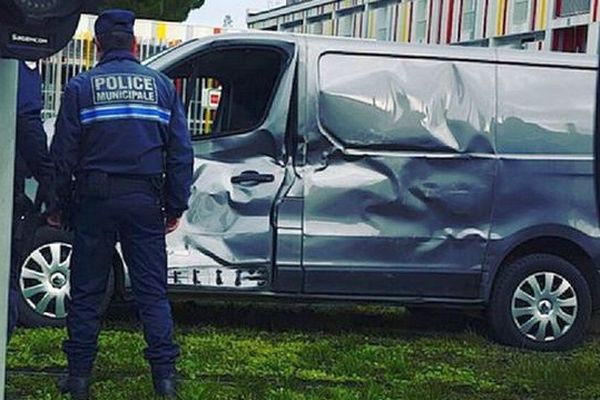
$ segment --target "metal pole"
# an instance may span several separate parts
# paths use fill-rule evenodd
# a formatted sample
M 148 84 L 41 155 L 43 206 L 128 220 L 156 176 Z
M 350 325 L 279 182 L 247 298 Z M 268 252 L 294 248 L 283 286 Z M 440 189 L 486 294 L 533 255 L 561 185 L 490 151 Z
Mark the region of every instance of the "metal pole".
M 597 29 L 595 41 L 596 40 L 594 51 L 596 51 L 596 59 L 599 62 L 596 70 L 596 90 L 594 126 L 594 179 L 595 183 L 596 205 L 597 216 L 600 224 L 600 23 L 597 23 L 596 28 Z
M 594 138 L 594 174 L 596 198 L 596 203 L 597 215 L 600 225 L 600 23 L 597 23 L 596 27 L 597 31 L 596 42 L 595 44 L 596 58 L 599 62 L 596 72 L 596 94 Z
M 16 135 L 17 84 L 18 74 L 18 61 L 0 59 L 0 83 L 2 87 L 0 91 L 0 139 L 2 143 L 0 147 L 0 227 L 3 231 L 0 235 L 0 400 L 4 400 L 4 395 L 6 383 L 6 359 L 7 337 L 8 302 L 11 256 L 12 215 L 13 211 L 13 188 L 15 153 Z

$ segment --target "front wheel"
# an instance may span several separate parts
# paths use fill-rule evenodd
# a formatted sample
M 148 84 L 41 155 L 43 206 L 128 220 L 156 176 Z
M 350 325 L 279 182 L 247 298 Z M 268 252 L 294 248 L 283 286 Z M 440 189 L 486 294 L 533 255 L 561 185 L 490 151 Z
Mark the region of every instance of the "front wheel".
M 550 254 L 533 254 L 519 259 L 500 271 L 494 287 L 488 310 L 488 317 L 492 333 L 496 340 L 506 345 L 543 351 L 554 351 L 570 349 L 582 342 L 591 314 L 591 296 L 589 287 L 585 279 L 576 267 L 564 259 Z

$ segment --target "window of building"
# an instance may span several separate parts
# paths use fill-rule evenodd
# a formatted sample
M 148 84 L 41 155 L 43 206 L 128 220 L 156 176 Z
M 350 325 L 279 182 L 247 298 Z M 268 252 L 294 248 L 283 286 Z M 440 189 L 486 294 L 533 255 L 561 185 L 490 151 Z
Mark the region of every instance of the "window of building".
M 389 6 L 383 6 L 375 9 L 375 38 L 378 40 L 390 40 L 391 24 L 391 11 Z
M 286 32 L 295 33 L 303 33 L 303 28 L 302 21 L 297 21 L 292 23 L 284 25 L 282 30 Z
M 418 42 L 426 42 L 427 26 L 427 16 L 428 0 L 417 0 L 415 3 L 415 40 Z
M 552 50 L 554 51 L 578 53 L 585 53 L 587 49 L 588 27 L 587 25 L 583 25 L 577 26 L 553 30 Z
M 338 20 L 338 35 L 342 37 L 353 37 L 353 13 L 346 13 L 339 15 Z
M 318 35 L 322 35 L 324 32 L 323 20 L 313 20 L 308 22 L 308 26 L 307 33 L 312 34 Z
M 527 23 L 529 14 L 529 0 L 516 0 L 514 4 L 513 13 L 513 25 L 522 25 Z
M 326 35 L 334 35 L 334 23 L 333 19 L 325 19 L 323 22 L 323 34 Z
M 464 0 L 463 4 L 462 27 L 462 39 L 470 40 L 475 38 L 476 12 L 476 0 Z
M 556 0 L 556 16 L 561 17 L 590 13 L 591 4 L 591 0 Z

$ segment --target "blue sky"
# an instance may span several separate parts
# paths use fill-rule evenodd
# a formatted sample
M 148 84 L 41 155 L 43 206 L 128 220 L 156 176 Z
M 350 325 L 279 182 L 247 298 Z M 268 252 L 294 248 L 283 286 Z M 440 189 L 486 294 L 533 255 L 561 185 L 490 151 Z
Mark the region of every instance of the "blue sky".
M 233 19 L 235 28 L 246 28 L 246 9 L 261 10 L 283 4 L 285 0 L 206 0 L 205 5 L 200 9 L 192 12 L 188 18 L 188 22 L 196 23 L 205 25 L 216 26 L 222 26 L 225 15 L 229 14 Z

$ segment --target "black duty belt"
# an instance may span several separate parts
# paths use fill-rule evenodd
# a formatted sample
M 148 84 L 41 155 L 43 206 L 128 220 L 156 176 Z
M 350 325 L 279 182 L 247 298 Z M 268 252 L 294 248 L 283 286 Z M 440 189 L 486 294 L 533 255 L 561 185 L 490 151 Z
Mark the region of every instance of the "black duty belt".
M 160 194 L 161 176 L 135 175 L 117 175 L 100 172 L 91 172 L 81 176 L 78 180 L 77 191 L 77 197 L 84 198 L 95 198 L 106 199 L 112 197 L 116 197 L 139 192 L 146 193 Z
M 147 193 L 157 193 L 150 177 L 142 176 L 125 176 L 109 175 L 109 191 L 110 197 L 115 197 L 129 194 L 142 192 Z

